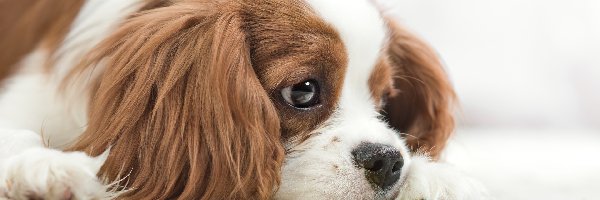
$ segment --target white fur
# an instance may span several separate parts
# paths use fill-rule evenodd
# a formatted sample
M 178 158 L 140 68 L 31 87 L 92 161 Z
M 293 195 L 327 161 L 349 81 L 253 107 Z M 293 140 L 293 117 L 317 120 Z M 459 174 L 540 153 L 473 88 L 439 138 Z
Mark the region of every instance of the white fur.
M 80 152 L 72 152 L 68 153 L 57 150 L 46 148 L 39 134 L 25 130 L 0 130 L 0 199 L 27 199 L 31 198 L 54 199 L 69 199 L 74 196 L 77 199 L 103 199 L 110 198 L 112 194 L 108 190 L 108 188 L 95 176 L 109 153 L 105 153 L 97 158 L 90 157 Z
M 405 168 L 400 180 L 391 190 L 402 191 L 399 199 L 425 198 L 430 199 L 460 199 L 468 196 L 469 189 L 478 189 L 468 181 L 464 181 L 449 167 L 411 158 L 403 139 L 380 119 L 369 91 L 368 81 L 386 40 L 386 28 L 378 11 L 366 0 L 306 0 L 318 13 L 338 30 L 347 50 L 349 61 L 339 104 L 333 116 L 319 128 L 313 132 L 314 136 L 300 144 L 292 144 L 291 152 L 287 155 L 282 172 L 282 182 L 275 199 L 391 199 L 396 192 L 380 193 L 374 190 L 365 178 L 363 170 L 354 165 L 351 151 L 362 142 L 368 142 L 389 145 L 399 150 L 404 158 Z M 107 185 L 98 180 L 95 175 L 106 157 L 93 158 L 78 152 L 67 153 L 48 148 L 46 143 L 55 148 L 64 147 L 85 129 L 86 94 L 82 89 L 87 80 L 80 80 L 82 84 L 70 87 L 67 94 L 59 95 L 57 89 L 59 82 L 86 52 L 107 36 L 117 23 L 139 7 L 138 0 L 88 0 L 58 52 L 59 57 L 55 73 L 50 78 L 42 70 L 42 65 L 47 59 L 47 52 L 41 49 L 34 52 L 21 62 L 23 70 L 9 80 L 0 94 L 0 128 L 6 128 L 0 131 L 0 198 L 24 199 L 28 195 L 50 199 L 59 199 L 74 196 L 78 199 L 107 198 L 112 194 L 106 191 Z
M 397 132 L 390 128 L 380 119 L 368 85 L 368 81 L 386 40 L 386 30 L 385 25 L 377 9 L 366 0 L 308 0 L 309 3 L 324 20 L 334 26 L 341 36 L 347 51 L 349 60 L 339 105 L 333 117 L 320 128 L 314 131 L 312 137 L 303 143 L 287 145 L 291 150 L 285 161 L 282 173 L 282 183 L 275 198 L 284 199 L 388 199 L 392 198 L 416 200 L 425 199 L 463 199 L 484 198 L 478 193 L 482 187 L 462 176 L 455 169 L 441 164 L 428 162 L 422 158 L 417 158 L 414 164 L 404 141 Z M 364 169 L 355 166 L 351 152 L 362 142 L 367 142 L 392 146 L 401 152 L 405 164 L 399 181 L 387 192 L 375 191 L 366 179 Z M 395 196 L 400 189 L 400 195 Z
M 57 148 L 64 147 L 84 130 L 86 123 L 86 106 L 87 102 L 86 93 L 79 89 L 86 87 L 86 80 L 81 80 L 80 84 L 71 86 L 68 94 L 58 94 L 58 88 L 66 73 L 76 65 L 82 56 L 102 40 L 126 17 L 139 8 L 139 0 L 88 0 L 75 20 L 71 30 L 55 56 L 59 55 L 54 72 L 49 76 L 44 70 L 44 64 L 48 58 L 48 53 L 41 48 L 33 52 L 19 63 L 23 69 L 6 81 L 0 91 L 0 128 L 9 129 L 20 129 L 31 130 L 35 132 L 42 133 L 44 137 L 50 139 L 49 146 Z
M 361 143 L 366 142 L 389 145 L 400 151 L 404 158 L 407 165 L 411 162 L 407 148 L 398 133 L 388 127 L 385 122 L 381 121 L 375 105 L 372 100 L 368 84 L 368 80 L 381 53 L 386 37 L 386 29 L 382 19 L 375 7 L 365 0 L 345 0 L 341 1 L 329 0 L 308 0 L 309 3 L 324 20 L 334 26 L 343 40 L 348 56 L 348 64 L 339 105 L 333 117 L 321 128 L 314 131 L 314 136 L 304 142 L 293 147 L 284 164 L 282 175 L 282 184 L 277 194 L 277 198 L 288 199 L 354 199 L 391 198 L 394 192 L 382 193 L 373 189 L 366 179 L 364 170 L 355 166 L 351 151 Z M 399 188 L 401 180 L 393 188 Z M 336 143 L 333 138 L 340 139 Z M 402 178 L 407 174 L 403 173 Z
M 473 200 L 490 199 L 489 195 L 485 187 L 478 181 L 464 174 L 449 164 L 432 162 L 426 157 L 416 156 L 408 167 L 408 176 L 400 191 L 400 195 L 397 200 L 433 199 L 440 200 Z
M 102 40 L 127 16 L 138 9 L 140 0 L 87 0 L 58 51 L 54 56 L 59 56 L 53 72 L 50 76 L 42 70 L 49 55 L 42 47 L 34 51 L 20 62 L 20 71 L 5 82 L 0 91 L 0 148 L 0 198 L 25 199 L 29 195 L 46 199 L 67 199 L 71 197 L 78 199 L 103 199 L 115 194 L 107 191 L 107 186 L 95 177 L 106 157 L 94 158 L 79 152 L 66 153 L 51 148 L 63 148 L 79 135 L 86 127 L 86 93 L 81 91 L 86 85 L 86 80 L 81 80 L 80 84 L 69 87 L 66 94 L 59 94 L 58 89 L 60 82 L 69 70 L 77 64 L 82 56 Z

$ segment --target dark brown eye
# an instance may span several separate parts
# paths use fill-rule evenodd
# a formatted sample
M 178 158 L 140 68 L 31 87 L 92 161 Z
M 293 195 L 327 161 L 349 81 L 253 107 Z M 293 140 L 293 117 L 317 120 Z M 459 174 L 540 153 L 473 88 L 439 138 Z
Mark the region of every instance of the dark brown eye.
M 281 90 L 281 94 L 284 99 L 288 104 L 297 108 L 308 108 L 313 107 L 319 104 L 320 89 L 317 81 L 311 79 L 309 80 L 303 81 L 299 83 L 292 86 L 287 87 Z

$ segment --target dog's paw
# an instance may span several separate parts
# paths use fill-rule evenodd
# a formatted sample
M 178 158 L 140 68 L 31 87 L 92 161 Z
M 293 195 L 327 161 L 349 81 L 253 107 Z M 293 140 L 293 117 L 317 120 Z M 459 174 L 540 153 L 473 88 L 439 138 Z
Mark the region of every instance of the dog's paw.
M 56 200 L 85 199 L 106 199 L 111 197 L 106 186 L 95 176 L 106 159 L 107 153 L 96 158 L 90 157 L 81 152 L 64 152 L 56 150 L 44 148 L 32 148 L 4 160 L 0 165 L 0 199 L 33 199 Z
M 425 157 L 414 157 L 411 162 L 408 174 L 404 183 L 400 191 L 400 195 L 396 200 L 471 200 L 490 199 L 485 187 L 479 182 L 462 173 L 453 167 L 447 164 L 431 162 Z

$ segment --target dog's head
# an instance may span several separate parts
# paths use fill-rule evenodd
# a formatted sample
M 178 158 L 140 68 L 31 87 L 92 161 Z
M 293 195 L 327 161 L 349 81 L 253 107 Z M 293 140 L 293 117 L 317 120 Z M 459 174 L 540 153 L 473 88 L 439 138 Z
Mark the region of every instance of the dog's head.
M 407 172 L 403 167 L 410 164 L 411 153 L 421 148 L 434 156 L 439 153 L 452 129 L 453 122 L 449 108 L 453 93 L 434 53 L 424 44 L 384 16 L 367 0 L 306 0 L 188 1 L 162 2 L 160 7 L 137 13 L 121 25 L 112 35 L 93 50 L 77 70 L 89 70 L 101 64 L 102 75 L 94 82 L 87 130 L 72 148 L 96 155 L 111 147 L 111 153 L 100 173 L 111 180 L 124 179 L 121 183 L 131 190 L 121 197 L 135 199 L 150 196 L 160 199 L 176 197 L 203 198 L 268 198 L 275 194 L 276 198 L 392 198 Z

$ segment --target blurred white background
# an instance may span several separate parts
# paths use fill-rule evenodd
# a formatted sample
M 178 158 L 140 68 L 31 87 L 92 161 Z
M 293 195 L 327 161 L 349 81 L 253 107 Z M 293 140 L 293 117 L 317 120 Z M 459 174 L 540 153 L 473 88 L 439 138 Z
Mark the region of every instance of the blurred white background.
M 443 59 L 459 96 L 462 108 L 459 114 L 459 128 L 448 149 L 447 160 L 465 170 L 483 182 L 497 199 L 600 199 L 600 123 L 600 0 L 380 0 L 388 9 L 389 13 L 432 45 Z

